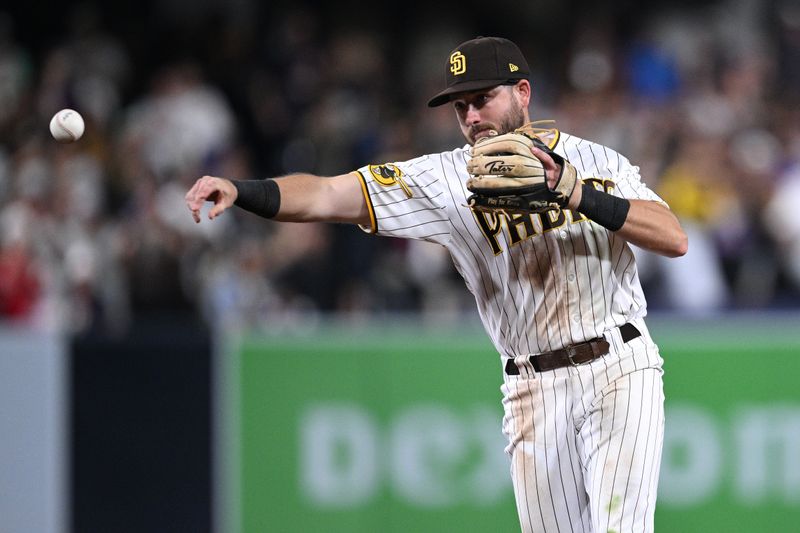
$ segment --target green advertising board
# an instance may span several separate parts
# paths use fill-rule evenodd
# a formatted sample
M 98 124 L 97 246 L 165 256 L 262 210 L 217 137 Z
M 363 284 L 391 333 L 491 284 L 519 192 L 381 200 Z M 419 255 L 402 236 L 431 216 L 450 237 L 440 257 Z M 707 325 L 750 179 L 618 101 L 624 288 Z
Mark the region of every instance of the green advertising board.
M 402 323 L 349 327 L 322 327 L 301 336 L 287 332 L 249 337 L 233 344 L 227 355 L 225 396 L 227 437 L 222 442 L 226 493 L 222 498 L 221 529 L 234 532 L 477 532 L 519 531 L 501 428 L 501 361 L 479 326 L 460 330 L 426 328 Z M 698 321 L 650 320 L 650 328 L 664 355 L 667 422 L 656 523 L 656 531 L 799 531 L 800 514 L 800 335 L 793 331 L 795 317 L 762 320 L 734 319 Z

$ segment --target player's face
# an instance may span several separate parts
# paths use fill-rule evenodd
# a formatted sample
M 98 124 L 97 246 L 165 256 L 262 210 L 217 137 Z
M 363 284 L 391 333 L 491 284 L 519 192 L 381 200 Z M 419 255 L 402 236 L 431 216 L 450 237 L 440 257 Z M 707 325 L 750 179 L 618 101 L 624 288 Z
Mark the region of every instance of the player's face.
M 489 135 L 492 130 L 500 134 L 507 133 L 522 126 L 526 121 L 525 108 L 514 86 L 501 85 L 490 89 L 462 93 L 452 100 L 459 124 L 463 134 L 469 143 L 473 144 L 479 139 Z

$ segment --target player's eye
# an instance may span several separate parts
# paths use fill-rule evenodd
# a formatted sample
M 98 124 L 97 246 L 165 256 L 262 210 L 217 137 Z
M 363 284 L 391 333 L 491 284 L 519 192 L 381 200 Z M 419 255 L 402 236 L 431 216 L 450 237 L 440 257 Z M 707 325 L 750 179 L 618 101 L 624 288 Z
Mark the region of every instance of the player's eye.
M 464 111 L 466 107 L 465 103 L 461 101 L 455 101 L 453 105 L 454 105 L 455 110 L 460 113 Z

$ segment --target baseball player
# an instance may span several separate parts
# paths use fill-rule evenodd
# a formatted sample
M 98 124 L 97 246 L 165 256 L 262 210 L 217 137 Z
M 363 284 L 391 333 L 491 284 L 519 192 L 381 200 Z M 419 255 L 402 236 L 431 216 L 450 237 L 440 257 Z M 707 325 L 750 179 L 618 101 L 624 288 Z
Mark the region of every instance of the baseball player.
M 185 196 L 196 223 L 205 200 L 214 202 L 208 216 L 213 220 L 233 204 L 275 221 L 324 221 L 357 224 L 370 233 L 431 241 L 445 247 L 476 301 L 483 324 L 501 357 L 505 433 L 518 514 L 523 532 L 652 531 L 664 423 L 661 358 L 645 324 L 646 306 L 630 245 L 671 257 L 685 254 L 688 244 L 684 232 L 666 204 L 640 180 L 638 168 L 614 150 L 554 129 L 541 130 L 528 126 L 531 95 L 528 64 L 516 44 L 503 38 L 481 37 L 460 44 L 446 59 L 446 88 L 429 101 L 429 107 L 450 103 L 467 144 L 451 151 L 425 155 L 409 161 L 367 165 L 349 174 L 326 178 L 299 173 L 275 179 L 238 181 L 206 176 L 198 180 Z

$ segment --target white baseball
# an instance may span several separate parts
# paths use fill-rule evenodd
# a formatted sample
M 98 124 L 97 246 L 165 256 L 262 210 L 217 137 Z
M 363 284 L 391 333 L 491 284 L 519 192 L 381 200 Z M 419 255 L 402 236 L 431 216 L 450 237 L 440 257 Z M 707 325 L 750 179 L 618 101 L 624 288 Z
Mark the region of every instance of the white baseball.
M 85 124 L 83 118 L 77 111 L 70 109 L 63 109 L 55 114 L 51 120 L 50 125 L 50 131 L 52 135 L 58 142 L 67 143 L 77 141 L 84 134 Z

